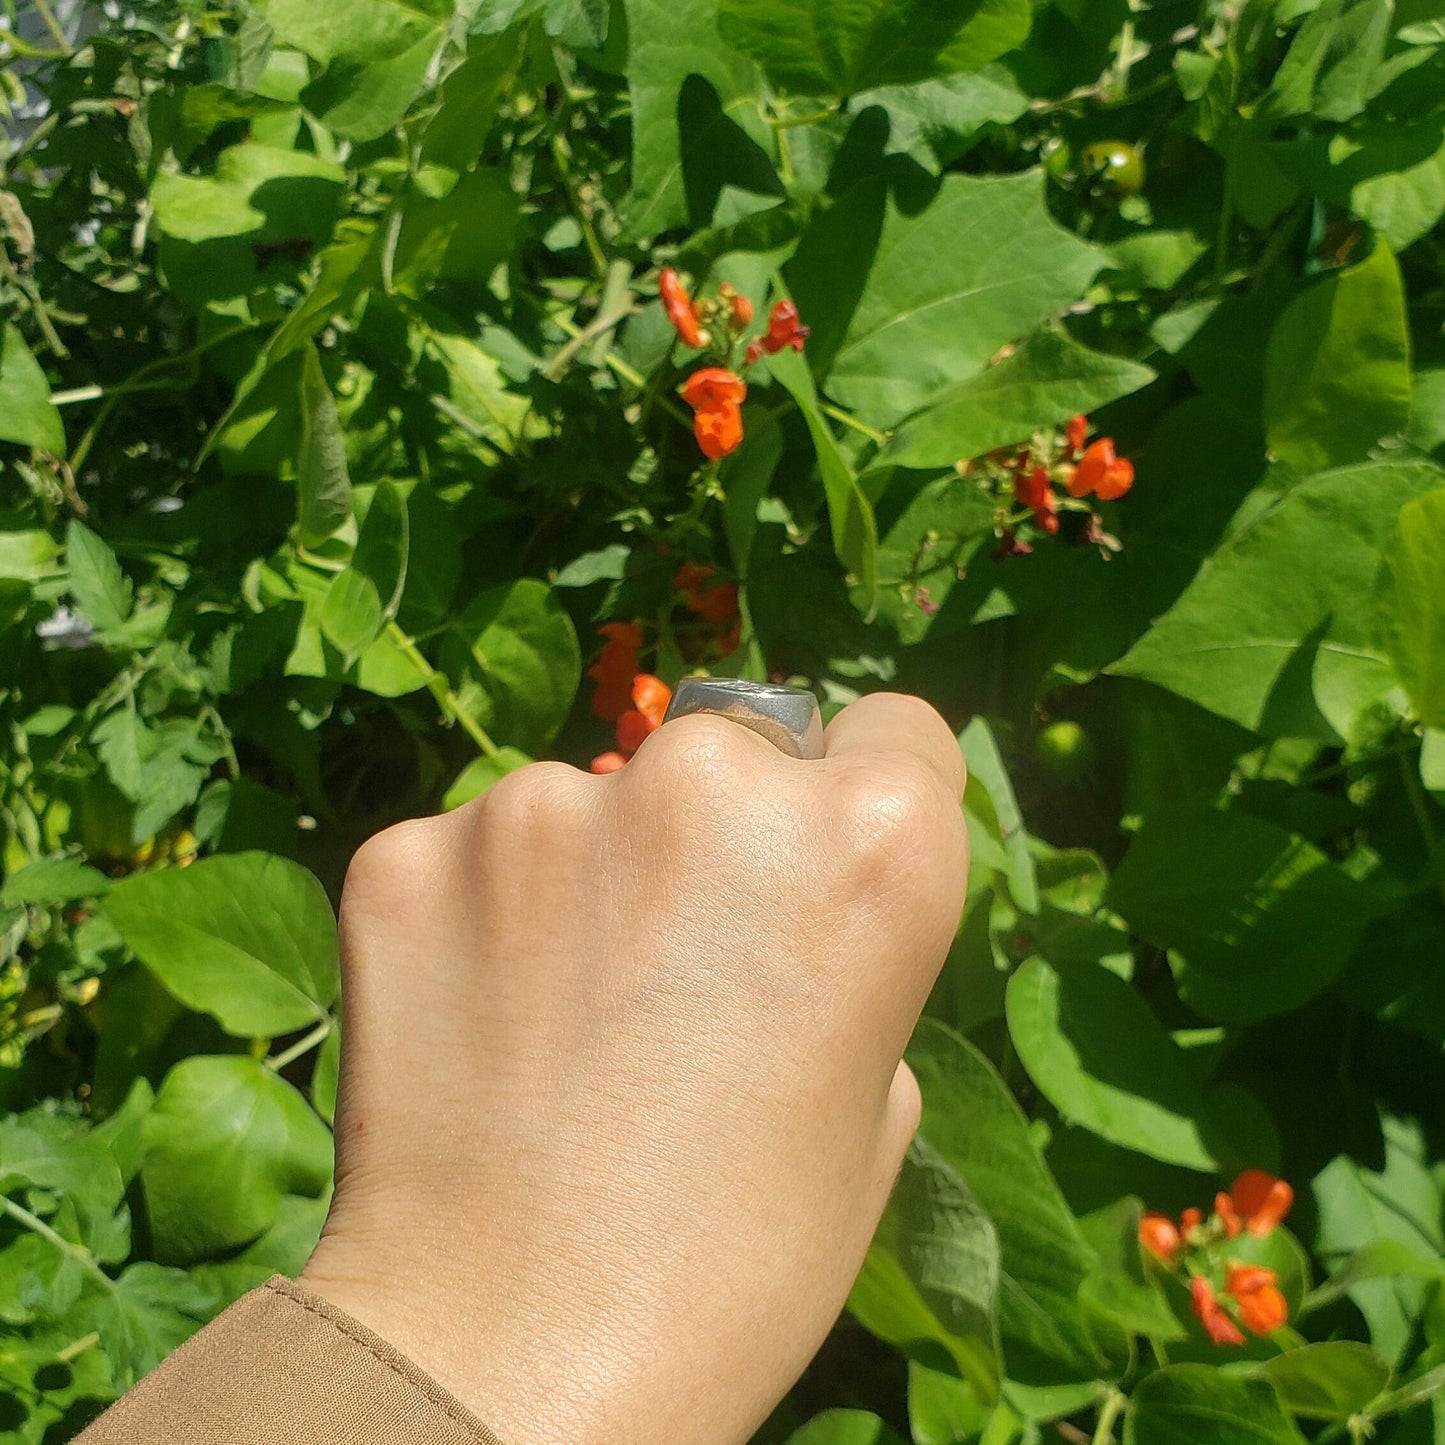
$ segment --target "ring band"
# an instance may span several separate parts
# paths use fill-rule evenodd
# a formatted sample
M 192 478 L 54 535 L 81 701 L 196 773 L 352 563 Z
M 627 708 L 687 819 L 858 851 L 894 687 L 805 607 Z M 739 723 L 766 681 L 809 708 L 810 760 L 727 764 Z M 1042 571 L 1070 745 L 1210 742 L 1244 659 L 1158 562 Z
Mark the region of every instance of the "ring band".
M 766 738 L 788 756 L 805 760 L 821 759 L 824 755 L 821 714 L 814 694 L 805 689 L 733 679 L 699 677 L 680 680 L 665 715 L 664 722 L 686 715 L 702 713 L 728 718 Z

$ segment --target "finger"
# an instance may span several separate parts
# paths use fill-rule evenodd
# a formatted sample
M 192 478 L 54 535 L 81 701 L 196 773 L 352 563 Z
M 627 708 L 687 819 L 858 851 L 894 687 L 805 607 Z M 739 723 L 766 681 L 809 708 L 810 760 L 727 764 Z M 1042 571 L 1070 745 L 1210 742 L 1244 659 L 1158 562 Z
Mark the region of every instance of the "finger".
M 874 693 L 857 700 L 836 715 L 825 730 L 825 757 L 831 760 L 876 759 L 886 755 L 920 763 L 936 774 L 955 797 L 961 799 L 965 780 L 965 769 L 960 747 L 943 718 L 932 706 L 915 696 L 893 693 Z

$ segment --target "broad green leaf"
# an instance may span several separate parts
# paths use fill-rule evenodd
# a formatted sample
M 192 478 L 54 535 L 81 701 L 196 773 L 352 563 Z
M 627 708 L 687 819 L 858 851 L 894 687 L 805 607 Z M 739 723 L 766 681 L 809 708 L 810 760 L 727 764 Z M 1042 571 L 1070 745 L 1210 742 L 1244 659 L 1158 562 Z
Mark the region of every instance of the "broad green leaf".
M 286 1195 L 317 1197 L 331 1184 L 330 1132 L 296 1089 L 256 1060 L 246 1056 L 196 1056 L 183 1060 L 167 1074 L 145 1123 L 141 1177 L 159 1258 L 165 1263 L 186 1265 L 230 1251 L 255 1240 L 273 1223 Z
M 720 0 L 718 26 L 730 45 L 753 58 L 780 89 L 802 94 L 829 94 L 845 97 L 876 87 L 909 84 L 978 69 L 1019 44 L 1029 33 L 1030 12 L 1027 0 L 970 0 L 962 5 L 950 0 L 864 0 L 844 5 L 825 0 Z
M 273 27 L 279 40 L 305 52 L 327 68 L 303 93 L 305 104 L 338 134 L 361 141 L 376 139 L 396 124 L 422 88 L 454 12 L 450 0 L 408 0 L 408 4 L 384 0 L 338 0 L 323 7 L 310 6 L 303 0 L 262 0 L 256 8 Z
M 9 581 L 34 582 L 51 575 L 55 570 L 59 549 L 48 533 L 37 530 L 20 531 L 0 531 L 0 582 Z
M 1109 970 L 1090 964 L 1055 967 L 1038 957 L 1028 960 L 1010 979 L 1006 1004 L 1010 1035 L 1029 1076 L 1066 1121 L 1081 1125 L 1108 1140 L 1160 1160 L 1205 1172 L 1217 1166 L 1214 1149 L 1203 1131 L 1208 1114 L 1204 1095 L 1182 1054 L 1139 993 Z
M 1383 56 L 1393 8 L 1386 0 L 1324 0 L 1305 17 L 1261 102 L 1261 114 L 1273 122 L 1314 111 L 1321 119 L 1346 120 L 1359 113 L 1369 95 L 1369 85 Z
M 787 349 L 770 359 L 772 374 L 793 397 L 802 412 L 813 441 L 827 502 L 834 553 L 846 569 L 854 575 L 865 599 L 865 607 L 871 609 L 876 589 L 877 569 L 877 529 L 872 507 L 819 406 L 812 375 L 798 354 Z
M 923 1138 L 916 1138 L 910 1147 L 888 1207 L 849 1300 L 850 1311 L 876 1336 L 903 1349 L 935 1344 L 945 1350 L 973 1389 L 990 1402 L 997 1396 L 998 1338 L 995 1310 L 999 1279 L 999 1253 L 995 1230 L 959 1175 Z
M 806 321 L 846 331 L 836 349 L 814 364 L 831 363 L 825 389 L 874 427 L 889 428 L 986 369 L 995 352 L 1077 300 L 1102 264 L 1097 251 L 1053 223 L 1044 206 L 1041 172 L 1002 177 L 945 176 L 934 199 L 921 211 L 887 198 L 881 181 L 863 181 L 818 222 L 804 239 L 786 275 Z
M 170 290 L 185 304 L 235 306 L 235 299 L 298 273 L 311 251 L 330 240 L 346 177 L 338 164 L 311 153 L 247 143 L 223 151 L 212 177 L 161 173 L 150 192 L 161 237 L 160 260 Z
M 1164 1368 L 1146 1377 L 1133 1393 L 1131 1410 L 1126 1419 L 1124 1445 L 1303 1445 L 1303 1438 L 1287 1418 L 1271 1385 L 1265 1381 L 1234 1377 L 1207 1365 L 1183 1364 Z
M 0 1119 L 0 1194 L 33 1188 L 56 1192 L 74 1203 L 82 1215 L 97 1217 L 111 1213 L 120 1203 L 125 1189 L 118 1167 L 109 1150 L 78 1120 L 58 1117 L 37 1109 L 24 1114 Z
M 450 811 L 480 796 L 505 775 L 533 761 L 528 755 L 513 747 L 503 747 L 494 755 L 483 755 L 473 760 L 457 777 L 443 796 L 442 807 L 444 811 Z
M 973 72 L 912 85 L 886 86 L 854 96 L 851 108 L 859 113 L 874 105 L 886 110 L 889 122 L 886 146 L 889 153 L 904 153 L 937 175 L 968 149 L 989 125 L 1013 123 L 1027 110 L 1030 96 L 1004 63 L 995 63 Z
M 410 563 L 410 526 L 408 502 L 400 488 L 388 479 L 366 493 L 359 489 L 352 495 L 362 521 L 352 562 L 353 568 L 370 581 L 378 599 L 383 620 L 389 620 L 397 614 L 408 583 Z
M 1145 940 L 1183 955 L 1175 977 L 1183 998 L 1204 1017 L 1229 1022 L 1253 1021 L 1293 1009 L 1325 988 L 1338 973 L 1381 903 L 1376 894 L 1349 876 L 1311 844 L 1274 825 L 1248 815 L 1201 806 L 1162 811 L 1147 818 L 1110 881 L 1106 900 Z
M 983 717 L 975 716 L 958 738 L 967 768 L 968 789 L 985 793 L 988 805 L 985 823 L 992 823 L 1002 849 L 1004 867 L 1012 900 L 1024 913 L 1037 914 L 1040 901 L 1037 875 L 1022 814 L 991 727 Z M 980 812 L 979 799 L 971 799 L 967 790 L 964 799 L 965 811 Z
M 444 198 L 416 202 L 404 210 L 392 271 L 397 284 L 418 295 L 439 281 L 460 282 L 477 291 L 484 287 L 493 269 L 511 253 L 520 205 L 503 170 L 484 166 L 465 174 Z
M 9 907 L 27 904 L 58 904 L 93 898 L 103 898 L 110 888 L 110 881 L 104 874 L 75 857 L 62 856 L 36 860 L 8 875 L 0 889 L 0 906 Z
M 1346 1259 L 1330 1277 L 1312 1290 L 1303 1302 L 1300 1313 L 1305 1314 L 1333 1303 L 1360 1282 L 1396 1277 L 1432 1281 L 1445 1280 L 1445 1258 L 1427 1258 L 1396 1238 L 1382 1237 L 1367 1242 Z
M 1426 727 L 1445 728 L 1445 486 L 1409 502 L 1400 512 L 1395 532 L 1385 551 L 1381 596 L 1384 639 L 1389 656 L 1417 717 Z
M 1287 1410 L 1298 1416 L 1320 1419 L 1348 1419 L 1374 1400 L 1391 1380 L 1390 1364 L 1366 1345 L 1338 1339 L 1293 1349 L 1265 1363 L 1260 1372 L 1276 1388 Z
M 0 440 L 35 448 L 62 457 L 66 454 L 66 439 L 59 411 L 52 402 L 49 382 L 16 326 L 7 322 L 0 330 Z
M 352 567 L 334 576 L 320 607 L 319 622 L 323 635 L 341 654 L 347 667 L 374 642 L 383 624 L 383 607 L 375 584 L 370 577 Z
M 1384 1114 L 1380 1116 L 1383 1156 L 1372 1165 L 1342 1152 L 1314 1177 L 1310 1185 L 1319 1217 L 1314 1250 L 1327 1265 L 1342 1261 L 1377 1241 L 1392 1240 L 1426 1261 L 1438 1260 L 1445 1252 L 1442 1230 L 1442 1188 L 1432 1173 L 1434 1154 L 1418 1123 Z M 1412 1336 L 1420 1312 L 1438 1281 L 1397 1271 L 1389 1276 L 1359 1278 L 1349 1286 L 1349 1296 L 1365 1318 L 1372 1346 L 1388 1359 L 1398 1358 Z
M 428 325 L 423 328 L 429 353 L 444 367 L 446 386 L 433 394 L 432 400 L 444 416 L 460 423 L 472 437 L 492 443 L 504 454 L 514 451 L 530 408 L 525 397 L 509 389 L 498 360 L 469 337 Z
M 1333 742 L 1350 735 L 1362 714 L 1392 692 L 1395 680 L 1380 645 L 1371 607 L 1380 559 L 1401 508 L 1418 495 L 1441 485 L 1445 472 L 1429 464 L 1368 464 L 1313 476 L 1253 510 L 1208 557 L 1188 589 L 1111 671 L 1146 679 L 1267 736 L 1298 736 Z
M 334 1124 L 337 1101 L 339 1080 L 341 1033 L 339 1026 L 333 1028 L 327 1035 L 318 1052 L 311 1082 L 311 1096 L 313 1105 L 320 1117 L 329 1124 Z
M 190 867 L 135 874 L 115 885 L 104 907 L 128 946 L 175 997 L 192 1009 L 211 1014 L 226 1031 L 244 1038 L 279 1035 L 316 1024 L 336 997 L 339 981 L 336 929 L 330 903 L 315 876 L 285 858 L 259 853 L 243 853 L 206 858 Z
M 1427 789 L 1439 793 L 1445 792 L 1445 729 L 1426 729 L 1422 742 L 1419 765 L 1421 781 Z
M 133 846 L 148 840 L 182 809 L 194 802 L 213 764 L 224 754 L 225 747 L 206 727 L 203 719 L 178 717 L 147 725 L 132 708 L 121 706 L 93 726 L 91 737 L 108 773 L 119 792 L 135 806 L 130 822 Z
M 106 542 L 82 522 L 72 519 L 66 529 L 66 552 L 71 592 L 79 609 L 96 628 L 103 631 L 121 626 L 131 614 L 134 595 L 132 583 L 122 570 L 113 551 Z
M 1271 334 L 1265 358 L 1264 421 L 1268 446 L 1277 457 L 1306 472 L 1363 461 L 1373 444 L 1402 431 L 1409 421 L 1411 398 L 1410 344 L 1400 272 L 1390 248 L 1380 240 L 1368 260 L 1317 281 L 1287 306 Z
M 1079 1290 L 1093 1263 L 1093 1256 L 1039 1153 L 1019 1106 L 990 1064 L 969 1042 L 934 1020 L 924 1018 L 906 1055 L 924 1091 L 922 1135 L 962 1180 L 992 1222 L 997 1235 L 1000 1263 L 997 1315 L 1010 1377 L 1033 1383 L 1054 1383 L 1093 1378 L 1100 1366 L 1079 1304 Z
M 1048 325 L 979 376 L 943 393 L 929 408 L 905 421 L 892 437 L 879 460 L 905 467 L 948 466 L 1006 445 L 1026 440 L 1032 433 L 1061 424 L 1077 413 L 1087 413 L 1150 384 L 1155 373 L 1129 360 L 1095 352 L 1074 342 L 1063 329 Z
M 982 1398 L 973 1384 L 953 1374 L 932 1368 L 916 1360 L 910 1360 L 908 1366 L 908 1401 L 910 1432 L 916 1445 L 953 1445 L 972 1439 L 987 1426 L 994 1407 Z
M 456 616 L 441 650 L 441 660 L 464 704 L 490 733 L 510 745 L 536 756 L 547 746 L 567 715 L 581 679 L 580 649 L 571 620 L 547 585 L 531 577 L 484 591 Z
M 332 393 L 324 374 L 316 345 L 308 341 L 304 346 L 300 382 L 301 432 L 297 457 L 297 513 L 301 540 L 307 545 L 316 545 L 336 531 L 353 515 L 344 437 Z
M 781 428 L 773 413 L 757 408 L 744 408 L 744 442 L 741 448 L 720 464 L 719 480 L 724 490 L 724 528 L 735 569 L 740 577 L 746 577 L 749 557 L 756 534 L 758 507 L 768 490 L 784 451 Z
M 877 1416 L 863 1410 L 833 1409 L 818 1416 L 788 1438 L 787 1445 L 905 1445 L 904 1441 Z
M 564 45 L 579 48 L 595 48 L 603 45 L 608 35 L 610 8 L 608 0 L 493 0 L 492 4 L 482 6 L 472 28 L 488 33 L 510 26 L 518 20 L 537 15 L 542 15 L 546 33 Z
M 1445 1363 L 1429 1369 L 1373 1402 L 1368 1415 L 1375 1419 L 1409 1410 L 1432 1399 L 1438 1401 L 1445 1388 Z
M 82 1333 L 93 1329 L 100 1337 L 100 1345 L 111 1363 L 116 1385 L 123 1391 L 150 1371 L 209 1320 L 217 1305 L 210 1291 L 182 1270 L 147 1261 L 132 1263 L 108 1288 L 96 1288 L 70 1318 Z
M 632 158 L 631 191 L 623 210 L 625 240 L 640 240 L 688 220 L 697 203 L 689 191 L 687 172 L 707 164 L 709 151 L 735 148 L 747 143 L 762 147 L 765 161 L 775 146 L 758 106 L 757 73 L 753 64 L 723 42 L 719 33 L 717 0 L 691 0 L 684 6 L 665 0 L 624 0 L 629 42 L 627 71 L 632 113 Z M 719 107 L 693 125 L 684 120 L 679 101 L 691 76 L 714 93 Z M 707 224 L 712 216 L 691 217 L 696 223 Z
M 1185 1332 L 1170 1308 L 1151 1266 L 1146 1263 L 1139 1241 L 1139 1226 L 1143 1211 L 1138 1197 L 1127 1197 L 1080 1220 L 1081 1231 L 1098 1256 L 1098 1265 L 1083 1286 L 1082 1297 L 1091 1310 L 1130 1335 L 1144 1334 L 1163 1341 L 1183 1338 Z

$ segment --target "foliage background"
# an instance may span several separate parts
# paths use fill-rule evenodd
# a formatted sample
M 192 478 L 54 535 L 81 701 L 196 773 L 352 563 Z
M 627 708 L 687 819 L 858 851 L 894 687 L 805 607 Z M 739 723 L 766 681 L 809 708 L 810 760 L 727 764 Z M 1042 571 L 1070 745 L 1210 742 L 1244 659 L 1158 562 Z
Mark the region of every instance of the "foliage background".
M 303 1262 L 326 1210 L 338 1039 L 333 899 L 353 847 L 393 819 L 459 804 L 532 755 L 585 760 L 611 744 L 579 684 L 609 618 L 645 624 L 646 665 L 672 682 L 689 666 L 809 682 L 830 708 L 882 685 L 920 691 L 958 723 L 975 867 L 967 915 L 911 1055 L 926 1088 L 926 1123 L 845 1320 L 762 1438 L 808 1445 L 1036 1441 L 1445 1441 L 1442 1245 L 1445 1001 L 1445 8 L 1428 0 L 858 0 L 343 0 L 61 8 L 9 3 L 2 76 L 11 116 L 0 208 L 0 825 L 0 1440 L 60 1442 L 240 1291 Z M 1212 1346 L 1135 1242 L 1138 1209 L 1203 1204 L 1245 1164 L 1284 1173 L 1300 1196 L 1289 1226 L 1259 1244 L 1291 1299 L 1291 1327 L 1236 1351 Z M 673 395 L 689 364 L 654 298 L 660 264 L 766 304 L 793 295 L 813 336 L 752 375 L 743 448 L 705 467 Z M 994 503 L 953 464 L 1047 431 L 1086 410 L 1139 468 L 1134 492 L 1104 509 L 1120 555 L 1079 544 L 1080 517 L 1025 556 L 994 562 Z M 717 659 L 671 585 L 683 558 L 741 582 L 742 646 Z

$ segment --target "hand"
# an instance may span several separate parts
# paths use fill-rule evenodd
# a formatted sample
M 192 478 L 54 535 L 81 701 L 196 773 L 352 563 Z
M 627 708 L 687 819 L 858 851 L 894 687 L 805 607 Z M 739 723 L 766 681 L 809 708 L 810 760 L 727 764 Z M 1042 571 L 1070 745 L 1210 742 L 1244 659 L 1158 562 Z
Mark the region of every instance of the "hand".
M 397 1345 L 513 1445 L 679 1441 L 723 1445 L 745 1441 L 800 1374 L 841 1311 L 919 1118 L 918 1086 L 900 1058 L 960 919 L 967 865 L 960 750 L 937 713 L 914 698 L 875 694 L 845 709 L 827 729 L 825 760 L 800 763 L 734 722 L 699 715 L 666 723 L 620 773 L 596 778 L 561 764 L 532 764 L 455 814 L 399 825 L 370 840 L 353 859 L 341 906 L 346 1005 L 335 1204 L 304 1282 Z

